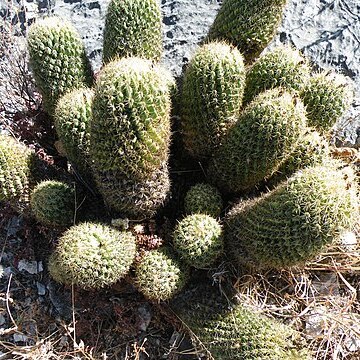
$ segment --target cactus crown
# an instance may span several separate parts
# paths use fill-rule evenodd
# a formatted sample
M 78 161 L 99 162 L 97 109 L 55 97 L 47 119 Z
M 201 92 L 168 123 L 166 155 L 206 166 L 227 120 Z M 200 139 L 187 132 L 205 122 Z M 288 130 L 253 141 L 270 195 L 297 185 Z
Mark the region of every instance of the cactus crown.
M 85 52 L 84 46 L 80 37 L 71 24 L 57 17 L 49 17 L 38 21 L 30 27 L 27 39 L 30 58 L 30 63 L 35 79 L 37 85 L 43 97 L 45 110 L 52 115 L 59 97 L 72 89 L 86 85 L 92 86 L 92 77 L 90 65 Z
M 158 168 L 168 157 L 170 134 L 170 76 L 159 66 L 152 65 L 150 61 L 138 58 L 125 58 L 107 64 L 102 70 L 96 85 L 93 106 L 93 121 L 90 129 L 91 157 L 94 161 L 94 166 L 102 171 L 121 171 L 128 175 L 133 174 L 140 178 L 147 178 L 149 173 Z
M 56 131 L 61 141 L 69 161 L 82 173 L 85 174 L 89 173 L 90 161 L 89 157 L 90 141 L 90 137 L 89 130 L 92 113 L 91 104 L 92 106 L 93 90 L 86 88 L 80 88 L 69 92 L 60 98 L 57 104 L 54 115 Z
M 69 285 L 74 284 L 82 288 L 89 289 L 96 289 L 111 285 L 125 276 L 128 272 L 135 258 L 136 246 L 134 236 L 128 232 L 120 232 L 106 225 L 94 223 L 81 223 L 70 228 L 61 236 L 55 251 L 51 256 L 49 260 L 49 272 L 56 281 Z

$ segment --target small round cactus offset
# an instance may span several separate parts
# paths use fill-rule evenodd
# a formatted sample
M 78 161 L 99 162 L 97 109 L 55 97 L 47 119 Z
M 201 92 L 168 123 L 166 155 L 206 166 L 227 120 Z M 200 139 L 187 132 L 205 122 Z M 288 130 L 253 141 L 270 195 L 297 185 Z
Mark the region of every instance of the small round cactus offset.
M 233 124 L 240 111 L 245 84 L 245 69 L 242 55 L 236 48 L 221 42 L 212 42 L 199 48 L 186 69 L 183 82 L 181 97 L 182 108 L 181 121 L 184 143 L 186 148 L 193 157 L 206 159 L 211 156 L 220 144 L 229 127 Z
M 90 139 L 89 128 L 92 115 L 91 105 L 92 107 L 93 90 L 86 88 L 80 88 L 69 92 L 60 98 L 55 109 L 54 118 L 56 131 L 66 153 L 68 159 L 76 168 L 82 174 L 86 174 L 90 173 L 90 164 L 89 155 Z
M 353 90 L 348 78 L 333 72 L 322 72 L 311 77 L 310 79 L 300 94 L 301 97 L 306 107 L 309 126 L 316 128 L 320 132 L 326 132 L 330 130 L 349 107 L 353 98 Z
M 167 300 L 183 289 L 187 281 L 189 274 L 189 269 L 178 261 L 170 252 L 166 247 L 161 249 L 147 252 L 142 258 L 136 268 L 135 275 L 135 279 L 136 285 L 141 293 L 150 300 L 155 301 L 160 301 Z
M 72 25 L 63 19 L 55 17 L 49 17 L 38 21 L 30 27 L 27 40 L 30 58 L 30 64 L 35 78 L 36 84 L 42 94 L 44 103 L 44 107 L 47 112 L 52 115 L 58 100 L 65 93 L 76 88 L 87 85 L 92 86 L 92 76 L 90 64 L 86 56 L 85 49 L 80 36 Z
M 60 238 L 55 251 L 50 257 L 48 266 L 51 276 L 57 281 L 66 285 L 73 284 L 85 289 L 97 289 L 112 285 L 127 274 L 135 258 L 136 249 L 135 238 L 130 232 L 121 232 L 106 225 L 94 223 L 83 223 L 74 226 L 67 230 Z
M 313 257 L 322 250 L 324 246 L 333 242 L 346 230 L 352 230 L 359 218 L 359 207 L 358 188 L 353 169 L 349 167 L 340 169 L 341 164 L 332 160 L 324 164 L 304 169 L 300 171 L 272 191 L 259 198 L 239 203 L 229 213 L 224 231 L 227 250 L 232 256 L 235 264 L 240 266 L 246 263 L 259 267 L 269 267 L 280 268 L 305 262 Z
M 225 0 L 220 9 L 211 28 L 208 36 L 209 40 L 223 40 L 228 41 L 239 49 L 244 56 L 247 62 L 250 62 L 259 55 L 272 39 L 275 34 L 282 17 L 283 10 L 288 0 Z
M 174 248 L 178 253 L 183 261 L 196 268 L 206 268 L 214 264 L 222 253 L 223 249 L 223 240 L 222 227 L 217 220 L 208 215 L 202 214 L 194 214 L 186 217 L 178 223 L 173 234 L 173 242 Z
M 209 165 L 208 174 L 210 179 L 221 189 L 228 192 L 237 192 L 252 189 L 265 178 L 271 176 L 293 152 L 306 128 L 306 114 L 305 109 L 301 101 L 279 87 L 260 94 L 245 108 L 235 125 L 230 129 L 222 145 L 215 154 Z
M 288 89 L 289 91 L 293 90 L 297 91 L 302 89 L 310 77 L 310 68 L 306 60 L 297 49 L 295 49 L 289 46 L 279 46 L 261 56 L 248 70 L 246 78 L 246 84 L 244 98 L 244 102 L 247 103 L 251 101 L 255 96 L 264 91 L 276 87 L 282 87 Z
M 105 20 L 103 54 L 103 60 L 105 64 L 118 57 L 136 56 L 157 61 L 161 56 L 163 47 L 162 42 L 162 19 L 160 7 L 157 0 L 112 0 L 109 4 Z
M 30 196 L 30 204 L 32 213 L 37 220 L 45 225 L 64 227 L 71 225 L 74 221 L 75 208 L 76 204 L 75 197 L 75 192 L 74 188 L 64 182 L 47 180 L 40 183 L 35 187 Z
M 215 218 L 219 217 L 223 207 L 223 201 L 220 193 L 217 188 L 209 184 L 202 183 L 198 183 L 190 188 L 186 194 L 184 200 L 185 214 L 191 214 L 198 213 L 207 214 Z

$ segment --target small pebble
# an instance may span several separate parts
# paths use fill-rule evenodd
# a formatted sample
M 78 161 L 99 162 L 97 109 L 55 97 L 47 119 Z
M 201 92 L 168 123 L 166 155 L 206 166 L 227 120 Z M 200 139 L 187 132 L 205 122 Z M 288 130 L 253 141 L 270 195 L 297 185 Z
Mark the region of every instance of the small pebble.
M 29 339 L 28 338 L 26 335 L 20 334 L 15 333 L 13 336 L 14 342 L 25 342 Z
M 33 274 L 37 274 L 43 271 L 43 266 L 41 260 L 40 262 L 34 261 L 20 260 L 18 264 L 18 270 L 20 271 L 24 270 L 29 273 L 35 275 Z
M 43 283 L 37 282 L 36 283 L 37 287 L 38 295 L 41 295 L 42 296 L 46 294 L 46 289 L 45 285 L 41 284 Z

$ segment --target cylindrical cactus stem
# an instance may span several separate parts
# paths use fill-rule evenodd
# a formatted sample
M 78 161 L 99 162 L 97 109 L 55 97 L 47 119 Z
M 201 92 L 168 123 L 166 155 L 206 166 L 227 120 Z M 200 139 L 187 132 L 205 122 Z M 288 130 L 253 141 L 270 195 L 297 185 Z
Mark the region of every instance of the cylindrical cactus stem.
M 93 90 L 83 87 L 69 92 L 60 98 L 55 109 L 54 118 L 56 131 L 64 149 L 68 160 L 72 163 L 82 176 L 90 176 L 90 160 L 89 156 L 90 146 L 90 136 L 89 129 L 92 116 L 92 106 Z
M 125 211 L 135 217 L 145 213 L 154 213 L 162 204 L 168 193 L 169 183 L 167 165 L 170 143 L 170 94 L 173 81 L 170 75 L 159 66 L 153 65 L 151 61 L 138 58 L 124 58 L 107 64 L 101 71 L 95 89 L 93 104 L 93 118 L 90 128 L 90 154 L 95 178 L 100 191 L 111 208 L 117 211 Z M 129 198 L 137 199 L 129 210 Z M 145 195 L 139 191 L 145 191 Z
M 162 17 L 159 2 L 156 0 L 112 0 L 109 4 L 105 20 L 103 54 L 103 62 L 107 63 L 118 57 L 125 57 L 132 56 L 144 58 L 156 61 L 160 60 L 162 53 L 163 46 L 162 41 Z
M 60 97 L 67 92 L 76 88 L 86 85 L 92 86 L 92 74 L 90 64 L 86 55 L 84 46 L 79 35 L 73 26 L 66 21 L 57 17 L 49 17 L 38 21 L 31 26 L 28 34 L 27 41 L 30 58 L 30 65 L 34 75 L 36 83 L 43 97 L 44 108 L 52 116 L 57 102 Z
M 250 62 L 259 55 L 272 39 L 276 32 L 282 18 L 283 10 L 288 0 L 225 0 L 222 5 L 209 32 L 208 40 L 225 40 L 236 46 L 244 56 L 247 62 Z
M 300 170 L 285 182 L 280 184 L 277 188 L 259 198 L 238 203 L 229 213 L 225 222 L 225 241 L 227 251 L 231 256 L 235 265 L 240 267 L 246 264 L 251 266 L 267 268 L 280 268 L 301 264 L 310 259 L 320 252 L 324 246 L 333 242 L 345 231 L 353 229 L 359 218 L 359 206 L 358 187 L 353 169 L 347 167 L 340 169 L 343 165 L 332 160 L 326 163 Z
M 182 108 L 181 121 L 184 144 L 189 153 L 196 158 L 207 159 L 211 156 L 221 143 L 224 136 L 240 112 L 245 84 L 245 68 L 242 55 L 236 48 L 223 42 L 212 42 L 199 48 L 186 69 L 182 85 L 181 100 Z
M 252 189 L 265 178 L 270 176 L 276 171 L 295 149 L 299 140 L 306 128 L 306 120 L 305 109 L 301 101 L 282 89 L 276 88 L 260 94 L 245 108 L 235 124 L 230 130 L 221 146 L 210 163 L 208 171 L 209 179 L 225 192 L 232 192 L 247 191 Z

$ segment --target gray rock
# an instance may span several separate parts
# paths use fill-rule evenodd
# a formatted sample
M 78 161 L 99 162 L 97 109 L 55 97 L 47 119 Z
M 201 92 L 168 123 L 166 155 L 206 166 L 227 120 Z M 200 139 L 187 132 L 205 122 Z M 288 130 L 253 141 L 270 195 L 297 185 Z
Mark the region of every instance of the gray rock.
M 30 261 L 22 259 L 22 260 L 19 261 L 18 266 L 18 270 L 21 271 L 25 271 L 32 275 L 37 274 L 43 271 L 43 265 L 41 261 L 40 262 L 34 261 Z

